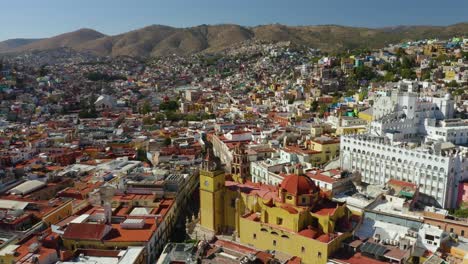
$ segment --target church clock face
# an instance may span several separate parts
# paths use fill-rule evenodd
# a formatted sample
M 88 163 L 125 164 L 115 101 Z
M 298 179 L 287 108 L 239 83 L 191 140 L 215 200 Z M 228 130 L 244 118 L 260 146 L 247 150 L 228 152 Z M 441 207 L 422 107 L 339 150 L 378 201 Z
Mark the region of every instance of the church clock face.
M 206 180 L 204 182 L 205 187 L 208 187 L 209 186 L 209 182 L 210 181 Z

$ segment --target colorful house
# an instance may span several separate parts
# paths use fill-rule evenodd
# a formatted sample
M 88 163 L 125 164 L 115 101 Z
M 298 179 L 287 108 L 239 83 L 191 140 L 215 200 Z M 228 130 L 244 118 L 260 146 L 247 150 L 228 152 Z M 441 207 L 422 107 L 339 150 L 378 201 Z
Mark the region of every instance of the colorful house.
M 300 166 L 296 167 L 296 173 L 286 176 L 280 186 L 268 185 L 246 181 L 242 183 L 226 179 L 225 173 L 208 157 L 203 163 L 200 171 L 201 229 L 214 234 L 231 234 L 243 244 L 263 250 L 276 250 L 302 259 L 302 263 L 326 263 L 329 256 L 339 248 L 342 241 L 350 236 L 355 224 L 351 220 L 352 214 L 344 203 L 333 202 L 324 197 L 320 190 L 310 178 L 304 175 Z

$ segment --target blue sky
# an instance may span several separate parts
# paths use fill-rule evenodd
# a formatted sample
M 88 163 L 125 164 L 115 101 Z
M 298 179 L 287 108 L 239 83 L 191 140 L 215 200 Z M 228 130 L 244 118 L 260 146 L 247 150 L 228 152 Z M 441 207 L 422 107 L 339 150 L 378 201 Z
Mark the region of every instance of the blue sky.
M 353 26 L 376 27 L 402 25 L 445 25 L 468 21 L 468 0 L 327 0 L 166 0 L 26 0 L 0 0 L 0 20 L 1 24 L 0 35 L 0 40 L 23 37 L 27 38 L 48 37 L 86 27 L 95 29 L 106 34 L 116 34 L 153 24 L 160 24 L 181 27 L 193 26 L 203 24 L 233 23 L 249 26 L 273 23 L 278 23 L 290 25 L 303 25 L 336 24 Z

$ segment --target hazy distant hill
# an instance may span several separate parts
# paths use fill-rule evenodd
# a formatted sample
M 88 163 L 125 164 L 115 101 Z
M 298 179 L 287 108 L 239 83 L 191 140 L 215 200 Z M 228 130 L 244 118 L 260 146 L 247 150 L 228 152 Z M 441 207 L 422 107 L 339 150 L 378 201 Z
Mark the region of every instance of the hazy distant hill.
M 184 55 L 202 52 L 219 52 L 237 43 L 248 40 L 256 40 L 272 42 L 287 41 L 301 45 L 307 45 L 329 51 L 341 49 L 366 48 L 378 48 L 390 43 L 394 43 L 406 40 L 415 40 L 425 38 L 445 38 L 463 35 L 468 37 L 468 23 L 461 23 L 445 27 L 435 26 L 402 26 L 381 28 L 375 29 L 332 25 L 312 26 L 288 26 L 276 24 L 251 27 L 245 27 L 237 25 L 203 25 L 187 28 L 177 28 L 159 25 L 154 25 L 114 36 L 108 36 L 90 29 L 83 29 L 49 38 L 38 40 L 26 40 L 22 43 L 14 40 L 8 40 L 0 43 L 0 53 L 53 49 L 61 47 L 69 47 L 81 51 L 90 51 L 100 55 L 160 56 L 168 55 L 173 53 Z
M 27 45 L 34 42 L 41 40 L 42 39 L 23 39 L 19 38 L 21 39 L 11 39 L 1 42 L 0 43 L 0 53 L 5 52 L 12 51 L 10 50 L 16 49 L 22 46 Z
M 104 37 L 105 35 L 94 30 L 90 29 L 81 29 L 79 30 L 59 35 L 49 38 L 42 39 L 38 41 L 35 41 L 26 45 L 23 45 L 13 50 L 14 51 L 20 51 L 41 50 L 54 49 L 64 47 L 76 48 L 79 45 L 85 42 L 98 39 Z

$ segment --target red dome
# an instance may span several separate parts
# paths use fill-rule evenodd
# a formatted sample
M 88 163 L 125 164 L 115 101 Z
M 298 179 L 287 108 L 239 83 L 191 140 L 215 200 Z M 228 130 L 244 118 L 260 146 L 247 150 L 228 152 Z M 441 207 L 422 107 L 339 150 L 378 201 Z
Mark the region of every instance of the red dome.
M 285 190 L 287 191 L 285 192 L 295 195 L 300 195 L 314 193 L 312 192 L 318 191 L 318 189 L 314 182 L 308 177 L 302 175 L 292 174 L 285 177 L 281 184 L 281 188 Z

